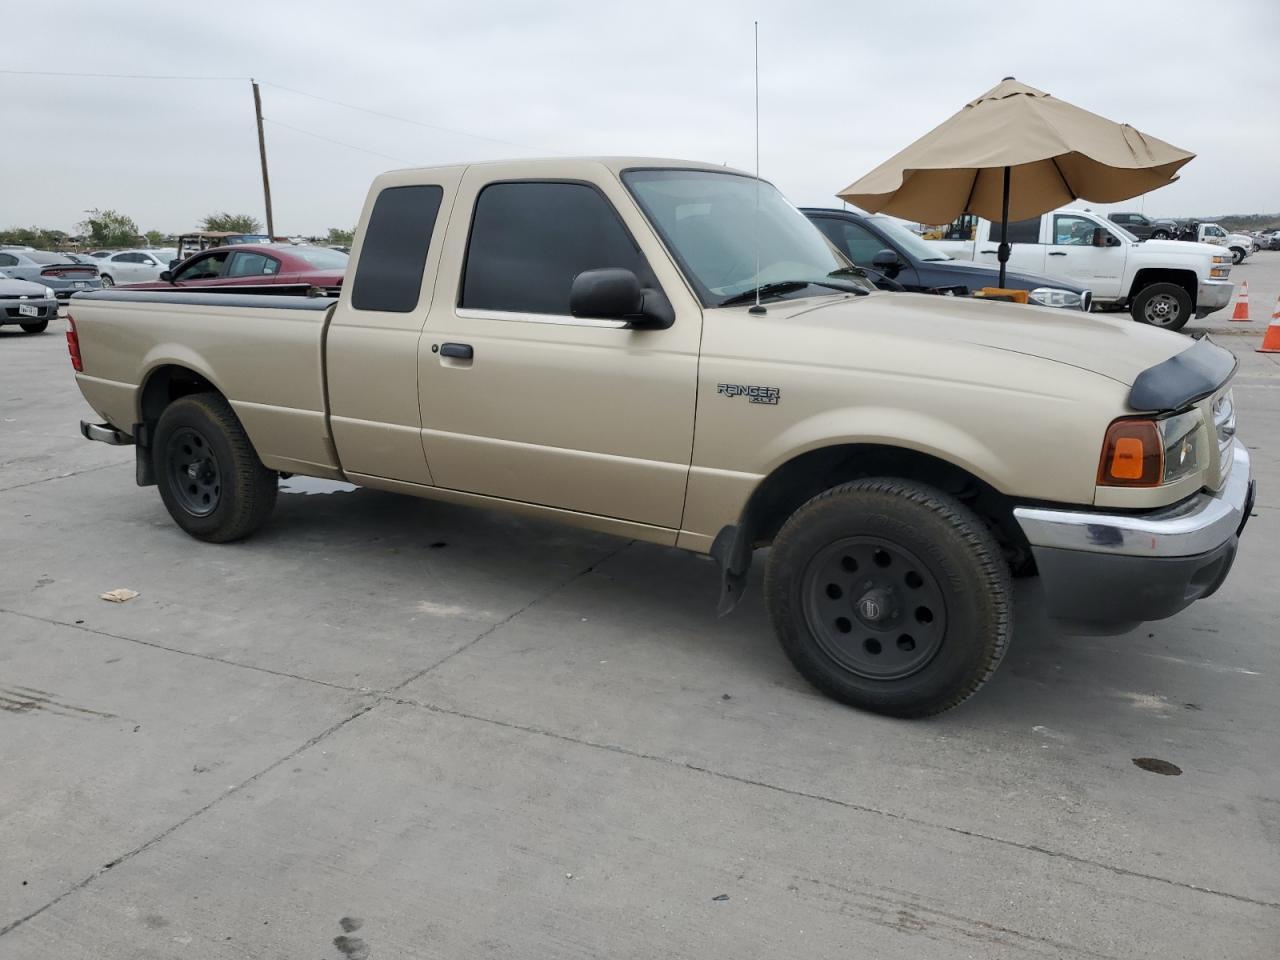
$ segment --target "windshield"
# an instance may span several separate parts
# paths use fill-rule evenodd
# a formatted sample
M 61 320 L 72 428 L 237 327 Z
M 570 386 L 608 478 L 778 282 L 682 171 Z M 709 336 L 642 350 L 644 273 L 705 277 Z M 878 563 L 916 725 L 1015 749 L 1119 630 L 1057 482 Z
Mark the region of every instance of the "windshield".
M 292 247 L 289 252 L 316 267 L 331 269 L 345 269 L 348 264 L 349 258 L 347 254 L 329 248 L 319 247 Z
M 887 216 L 878 215 L 867 218 L 872 222 L 887 236 L 905 250 L 915 259 L 926 261 L 939 261 L 954 259 L 938 249 L 936 245 L 926 241 L 906 227 L 902 223 Z
M 623 179 L 646 215 L 681 264 L 706 305 L 715 305 L 766 284 L 786 285 L 790 290 L 775 286 L 773 296 L 812 295 L 809 284 L 830 285 L 833 274 L 838 282 L 862 291 L 870 289 L 857 272 L 848 276 L 841 271 L 857 270 L 833 249 L 817 229 L 768 182 L 737 174 L 678 169 L 674 170 L 634 170 L 623 173 Z

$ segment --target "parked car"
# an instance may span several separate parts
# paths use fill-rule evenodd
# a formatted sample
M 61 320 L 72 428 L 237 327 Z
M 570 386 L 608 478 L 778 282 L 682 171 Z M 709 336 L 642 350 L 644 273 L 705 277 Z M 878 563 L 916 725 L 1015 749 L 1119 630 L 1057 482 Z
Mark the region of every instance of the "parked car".
M 89 264 L 76 263 L 65 254 L 33 250 L 29 251 L 3 250 L 0 254 L 0 267 L 9 277 L 37 282 L 54 290 L 58 299 L 68 299 L 74 292 L 99 289 L 101 284 L 97 267 Z
M 1189 220 L 1181 222 L 1181 229 L 1176 239 L 1183 241 L 1204 243 L 1227 248 L 1231 253 L 1234 263 L 1239 264 L 1253 252 L 1253 239 L 1243 234 L 1230 233 L 1216 223 Z
M 756 547 L 771 546 L 763 590 L 774 628 L 793 665 L 819 689 L 842 702 L 900 717 L 935 714 L 968 699 L 994 672 L 1012 635 L 1012 573 L 1039 574 L 1050 616 L 1109 624 L 1165 618 L 1215 591 L 1228 575 L 1254 494 L 1248 449 L 1235 436 L 1232 353 L 1213 343 L 1100 316 L 971 299 L 871 292 L 813 225 L 765 181 L 720 166 L 651 159 L 556 158 L 398 171 L 375 179 L 357 231 L 358 266 L 339 297 L 225 296 L 118 288 L 76 297 L 67 343 L 82 395 L 106 422 L 81 424 L 84 437 L 137 447 L 137 483 L 156 485 L 173 520 L 194 538 L 218 543 L 248 537 L 273 511 L 281 470 L 542 518 L 707 554 L 718 566 L 722 613 L 740 599 Z
M 1090 211 L 1062 209 L 1037 217 L 1007 224 L 1011 251 L 1008 268 L 1042 273 L 1061 281 L 1088 285 L 1092 290 L 1095 307 L 1127 308 L 1134 320 L 1178 331 L 1193 317 L 1203 317 L 1228 305 L 1234 288 L 1230 278 L 1232 255 L 1220 247 L 1167 240 L 1140 241 L 1122 227 Z M 927 240 L 930 245 L 955 256 L 995 264 L 1001 225 L 966 215 L 973 223 L 968 232 L 971 240 Z
M 171 270 L 160 272 L 158 281 L 129 284 L 130 289 L 202 288 L 206 287 L 229 288 L 250 286 L 306 284 L 334 293 L 340 289 L 349 258 L 346 254 L 323 247 L 282 244 L 236 245 L 215 247 L 190 257 Z
M 169 264 L 176 256 L 176 249 L 138 249 L 110 253 L 97 260 L 103 287 L 109 287 L 115 285 L 158 280 L 161 274 L 169 269 Z
M 1280 230 L 1273 231 L 1267 235 L 1267 242 L 1266 249 L 1271 250 L 1280 250 Z
M 1174 239 L 1178 229 L 1177 223 L 1172 219 L 1149 219 L 1144 214 L 1135 212 L 1111 212 L 1106 214 L 1107 219 L 1120 225 L 1140 240 L 1155 239 Z
M 19 325 L 25 333 L 34 334 L 44 332 L 51 320 L 57 317 L 58 305 L 53 289 L 42 283 L 13 278 L 0 269 L 0 325 Z
M 859 266 L 882 274 L 906 291 L 967 296 L 978 289 L 998 286 L 998 271 L 996 267 L 969 261 L 955 260 L 890 217 L 832 208 L 802 208 L 803 212 L 842 253 Z M 1086 287 L 1040 275 L 1011 271 L 1006 274 L 1005 288 L 1029 291 L 1029 300 L 1035 304 L 1088 311 L 1092 303 L 1092 294 Z
M 250 234 L 221 231 L 197 231 L 187 234 L 180 235 L 178 239 L 177 259 L 184 260 L 198 252 L 219 247 L 249 244 L 270 244 L 273 238 L 265 234 Z

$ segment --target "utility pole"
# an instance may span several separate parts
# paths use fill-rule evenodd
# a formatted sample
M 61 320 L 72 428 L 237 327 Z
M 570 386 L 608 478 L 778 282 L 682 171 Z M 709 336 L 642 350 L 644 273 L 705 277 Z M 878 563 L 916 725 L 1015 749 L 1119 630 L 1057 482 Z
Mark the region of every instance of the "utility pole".
M 267 231 L 270 241 L 274 241 L 275 237 L 264 133 L 261 100 L 259 86 L 256 81 L 251 79 L 255 109 L 263 186 L 265 205 Z

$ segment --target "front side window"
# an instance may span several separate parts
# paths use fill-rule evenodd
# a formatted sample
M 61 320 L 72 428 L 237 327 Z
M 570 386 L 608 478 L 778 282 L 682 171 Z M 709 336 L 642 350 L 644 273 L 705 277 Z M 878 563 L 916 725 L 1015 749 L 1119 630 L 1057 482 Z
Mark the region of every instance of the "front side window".
M 222 251 L 198 258 L 179 270 L 173 277 L 174 281 L 187 281 L 217 279 L 223 277 L 229 255 L 229 251 Z
M 1054 215 L 1053 244 L 1058 245 L 1092 246 L 1094 234 L 1097 226 L 1093 221 L 1083 217 L 1068 215 Z
M 459 304 L 460 308 L 568 316 L 571 285 L 579 273 L 598 268 L 625 268 L 635 273 L 643 287 L 656 286 L 655 277 L 610 202 L 591 185 L 563 182 L 507 182 L 487 185 L 476 199 Z
M 655 228 L 680 263 L 705 305 L 716 305 L 764 285 L 799 283 L 790 295 L 810 295 L 814 284 L 822 293 L 851 286 L 864 291 L 868 287 L 844 274 L 850 263 L 833 249 L 820 231 L 770 184 L 744 175 L 697 170 L 630 170 L 622 178 Z
M 860 266 L 871 266 L 874 257 L 881 249 L 891 249 L 887 243 L 876 236 L 860 224 L 846 220 L 828 217 L 816 219 L 814 223 L 822 233 L 836 245 L 839 250 Z
M 273 275 L 279 271 L 280 262 L 274 258 L 260 253 L 236 252 L 231 256 L 229 268 L 225 275 L 231 277 L 259 277 Z
M 1226 236 L 1226 232 L 1219 227 L 1214 225 L 1211 225 L 1205 228 L 1205 232 L 1207 236 L 1219 237 L 1220 238 Z

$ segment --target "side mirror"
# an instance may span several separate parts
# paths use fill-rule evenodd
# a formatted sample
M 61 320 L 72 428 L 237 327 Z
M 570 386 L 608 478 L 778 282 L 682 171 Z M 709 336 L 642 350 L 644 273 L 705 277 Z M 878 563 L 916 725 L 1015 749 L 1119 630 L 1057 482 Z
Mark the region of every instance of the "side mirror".
M 172 271 L 166 270 L 161 272 L 159 276 L 159 280 L 165 282 L 173 282 L 173 276 Z
M 1105 246 L 1121 246 L 1121 240 L 1109 232 L 1108 231 L 1105 238 Z
M 892 279 L 898 274 L 902 263 L 894 250 L 886 248 L 880 250 L 873 256 L 872 265 L 875 269 L 885 274 Z
M 573 280 L 570 293 L 570 312 L 574 317 L 617 320 L 627 320 L 633 327 L 665 329 L 674 323 L 674 311 L 670 303 L 660 290 L 642 288 L 638 279 L 632 271 L 624 268 L 601 268 L 580 272 Z
M 1092 241 L 1092 246 L 1097 247 L 1115 246 L 1119 245 L 1119 241 L 1108 231 L 1101 227 L 1095 227 L 1093 232 Z

